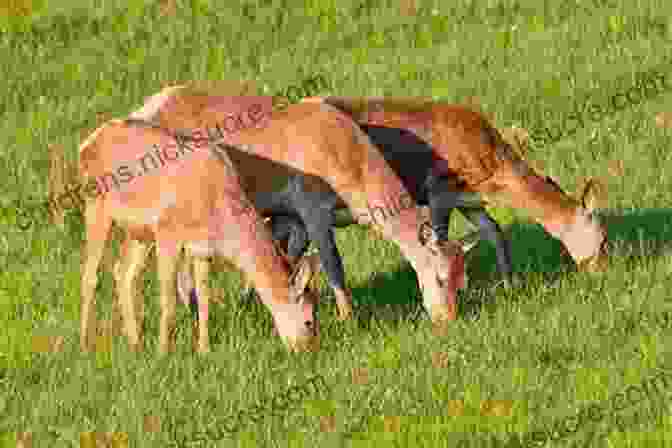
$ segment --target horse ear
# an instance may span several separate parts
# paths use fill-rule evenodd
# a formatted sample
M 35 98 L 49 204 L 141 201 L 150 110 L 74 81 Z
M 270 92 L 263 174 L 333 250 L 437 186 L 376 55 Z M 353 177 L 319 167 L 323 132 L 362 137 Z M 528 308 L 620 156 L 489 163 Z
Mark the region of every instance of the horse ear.
M 297 264 L 295 269 L 290 278 L 290 289 L 291 297 L 298 298 L 305 291 L 314 275 L 319 271 L 319 255 L 316 254 L 303 257 Z
M 591 213 L 606 199 L 606 189 L 603 183 L 597 179 L 593 178 L 589 178 L 586 182 L 580 197 L 581 205 Z

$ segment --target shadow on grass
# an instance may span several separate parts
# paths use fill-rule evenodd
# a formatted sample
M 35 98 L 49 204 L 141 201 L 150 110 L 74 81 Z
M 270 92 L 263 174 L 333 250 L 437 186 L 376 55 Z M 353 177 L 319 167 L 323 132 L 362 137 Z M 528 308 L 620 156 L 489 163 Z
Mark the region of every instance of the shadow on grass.
M 615 256 L 624 256 L 635 259 L 642 257 L 652 257 L 656 258 L 664 255 L 672 246 L 672 209 L 641 209 L 619 214 L 613 212 L 603 214 L 608 230 L 611 245 L 616 247 Z
M 417 322 L 419 318 L 426 317 L 415 273 L 407 262 L 394 271 L 377 273 L 368 282 L 353 286 L 353 296 L 356 308 L 355 315 L 361 329 L 370 329 L 372 321 L 383 321 L 395 327 L 404 321 Z M 610 257 L 624 259 L 629 266 L 644 260 L 663 256 L 672 246 L 672 209 L 645 209 L 619 213 L 614 211 L 600 214 L 607 227 Z M 506 230 L 511 242 L 513 271 L 517 277 L 517 286 L 509 291 L 498 288 L 508 301 L 513 301 L 523 292 L 528 274 L 541 274 L 545 283 L 552 284 L 577 268 L 568 256 L 563 254 L 562 244 L 546 233 L 540 224 L 516 221 Z M 460 293 L 458 313 L 460 318 L 479 316 L 482 307 L 489 303 L 496 305 L 490 293 L 500 282 L 501 278 L 496 267 L 496 254 L 494 246 L 483 240 L 468 256 L 467 269 L 469 276 L 469 289 Z

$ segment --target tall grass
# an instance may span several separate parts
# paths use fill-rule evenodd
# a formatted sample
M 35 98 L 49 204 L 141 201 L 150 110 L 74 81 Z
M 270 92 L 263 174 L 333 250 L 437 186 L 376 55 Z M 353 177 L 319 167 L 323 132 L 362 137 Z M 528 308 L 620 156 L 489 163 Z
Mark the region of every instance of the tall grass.
M 77 446 L 82 431 L 127 432 L 130 446 L 171 446 L 171 440 L 188 440 L 225 419 L 319 373 L 332 389 L 293 405 L 278 415 L 262 414 L 233 437 L 206 446 L 394 446 L 480 446 L 542 428 L 594 401 L 599 402 L 648 376 L 669 356 L 665 347 L 672 330 L 663 316 L 670 310 L 672 262 L 667 241 L 672 237 L 671 186 L 665 175 L 669 162 L 670 131 L 655 126 L 655 114 L 669 110 L 672 98 L 668 93 L 592 124 L 552 145 L 533 149 L 528 156 L 573 192 L 587 175 L 602 178 L 610 193 L 604 212 L 613 246 L 612 268 L 600 277 L 577 273 L 559 254 L 559 243 L 514 210 L 494 209 L 495 217 L 509 226 L 515 271 L 522 273 L 522 285 L 510 293 L 497 287 L 494 248 L 483 242 L 470 263 L 471 288 L 460 295 L 460 318 L 444 334 L 434 334 L 422 311 L 414 274 L 395 246 L 355 226 L 337 234 L 356 308 L 356 322 L 338 324 L 330 291 L 321 277 L 323 350 L 316 354 L 290 355 L 272 333 L 270 315 L 260 304 L 242 300 L 238 273 L 216 273 L 211 280 L 223 302 L 212 313 L 213 354 L 200 358 L 191 353 L 187 310 L 178 311 L 178 354 L 160 361 L 155 354 L 158 319 L 148 319 L 146 353 L 130 354 L 123 338 L 115 338 L 110 351 L 84 356 L 78 349 L 79 283 L 83 225 L 78 213 L 67 215 L 65 232 L 44 222 L 22 233 L 16 226 L 16 212 L 5 204 L 43 200 L 48 192 L 48 144 L 62 145 L 73 162 L 79 141 L 98 123 L 97 113 L 123 117 L 166 84 L 195 79 L 255 79 L 270 94 L 321 73 L 330 84 L 317 94 L 428 96 L 464 103 L 474 97 L 499 126 L 516 125 L 531 129 L 558 124 L 588 97 L 602 97 L 633 85 L 637 74 L 670 58 L 670 5 L 662 0 L 522 1 L 416 1 L 415 16 L 401 14 L 398 1 L 271 0 L 230 3 L 200 0 L 168 2 L 79 1 L 34 3 L 30 16 L 0 16 L 0 177 L 0 226 L 0 446 L 15 446 L 15 431 L 32 431 L 34 447 Z M 578 431 L 570 440 L 579 445 L 626 447 L 670 439 L 669 409 L 664 397 L 655 397 L 634 407 L 625 427 L 610 420 Z M 144 285 L 149 317 L 157 315 L 158 286 L 153 268 L 148 270 Z M 97 294 L 100 319 L 109 316 L 112 295 L 110 275 L 105 272 Z M 60 352 L 39 353 L 34 344 L 41 337 L 62 337 Z M 511 403 L 510 414 L 496 417 L 481 408 L 485 399 Z M 146 432 L 145 416 L 159 417 L 160 431 Z M 466 230 L 464 220 L 455 219 L 455 236 Z M 357 432 L 358 441 L 346 439 L 344 432 Z

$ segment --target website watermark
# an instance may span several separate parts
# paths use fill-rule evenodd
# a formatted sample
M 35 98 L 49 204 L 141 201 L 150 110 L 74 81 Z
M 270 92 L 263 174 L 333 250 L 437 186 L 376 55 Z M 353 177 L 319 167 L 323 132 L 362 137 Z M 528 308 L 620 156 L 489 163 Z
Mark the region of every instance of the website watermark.
M 262 421 L 270 415 L 284 417 L 288 408 L 301 402 L 311 395 L 317 395 L 321 392 L 325 393 L 330 390 L 322 375 L 315 375 L 307 380 L 303 385 L 292 386 L 282 393 L 275 395 L 264 401 L 250 408 L 240 411 L 233 416 L 218 421 L 210 422 L 206 431 L 196 433 L 194 437 L 188 441 L 181 436 L 179 443 L 175 424 L 171 429 L 171 446 L 185 446 L 185 443 L 194 444 L 201 442 L 211 442 L 230 437 L 241 429 L 246 423 Z M 178 421 L 187 421 L 182 418 Z
M 272 96 L 286 101 L 280 101 L 273 106 L 278 109 L 283 109 L 290 104 L 294 104 L 300 102 L 303 98 L 313 96 L 317 92 L 322 91 L 329 87 L 329 84 L 327 80 L 321 73 L 316 76 L 313 76 L 304 80 L 299 84 L 292 85 Z
M 109 192 L 113 186 L 118 192 L 122 185 L 180 159 L 198 149 L 202 149 L 214 141 L 221 140 L 245 129 L 256 126 L 265 116 L 262 105 L 256 103 L 237 114 L 229 114 L 213 127 L 194 130 L 190 136 L 174 135 L 175 142 L 162 148 L 155 145 L 134 162 L 118 164 L 114 172 L 109 172 L 89 181 L 84 185 L 80 183 L 69 184 L 61 194 L 52 194 L 45 200 L 32 207 L 22 206 L 15 199 L 13 207 L 3 207 L 17 210 L 16 225 L 21 230 L 26 231 L 35 223 L 37 216 L 41 215 L 43 219 L 54 218 L 57 213 L 72 209 L 83 207 L 86 201 L 95 199 Z M 320 74 L 302 81 L 300 85 L 293 85 L 273 96 L 273 110 L 281 110 L 292 104 L 300 101 L 303 97 L 311 95 L 329 85 L 325 77 Z M 192 147 L 186 142 L 192 142 Z
M 370 204 L 367 204 L 367 212 L 358 214 L 355 218 L 357 222 L 364 224 L 382 225 L 385 221 L 395 217 L 405 210 L 406 210 L 416 207 L 416 203 L 410 194 L 404 191 L 396 200 L 393 198 L 389 199 L 381 206 L 377 206 L 372 208 Z M 378 213 L 378 219 L 376 214 L 376 213 Z
M 598 424 L 609 418 L 616 422 L 618 428 L 625 429 L 626 425 L 620 413 L 647 399 L 652 400 L 656 395 L 660 398 L 668 394 L 672 385 L 672 364 L 657 367 L 663 371 L 644 380 L 638 385 L 627 386 L 623 391 L 612 395 L 605 401 L 600 403 L 591 403 L 579 409 L 577 413 L 555 421 L 550 427 L 529 432 L 521 437 L 516 434 L 507 440 L 503 441 L 492 436 L 489 446 L 500 448 L 536 448 L 544 446 L 550 442 L 558 442 L 572 437 L 589 424 Z M 484 445 L 483 440 L 462 440 L 456 445 L 460 448 Z M 590 443 L 594 440 L 596 431 L 592 431 Z
M 137 178 L 141 177 L 178 160 L 198 149 L 202 149 L 216 139 L 223 139 L 245 129 L 256 125 L 264 116 L 262 112 L 262 105 L 254 103 L 246 110 L 238 114 L 229 115 L 212 128 L 206 127 L 203 132 L 199 129 L 194 130 L 190 136 L 178 134 L 173 134 L 174 142 L 163 147 L 155 144 L 139 158 L 132 162 L 118 164 L 113 172 L 107 172 L 100 176 L 89 180 L 86 184 L 78 183 L 71 184 L 65 187 L 63 192 L 57 195 L 52 194 L 46 200 L 31 208 L 21 207 L 17 204 L 14 208 L 17 212 L 16 224 L 19 229 L 26 231 L 33 225 L 39 212 L 44 218 L 53 217 L 59 212 L 83 207 L 86 201 L 95 199 L 111 191 L 112 183 L 116 190 L 120 191 L 122 184 L 126 184 Z M 191 147 L 187 142 L 193 143 Z
M 582 106 L 562 119 L 562 124 L 555 129 L 547 127 L 541 130 L 534 130 L 530 132 L 529 137 L 534 147 L 538 148 L 555 143 L 566 137 L 573 136 L 589 122 L 596 123 L 619 112 L 672 91 L 672 80 L 665 71 L 660 70 L 663 66 L 667 66 L 672 63 L 671 59 L 645 72 L 637 74 L 636 84 L 625 90 L 611 95 L 606 103 L 597 104 L 589 97 Z

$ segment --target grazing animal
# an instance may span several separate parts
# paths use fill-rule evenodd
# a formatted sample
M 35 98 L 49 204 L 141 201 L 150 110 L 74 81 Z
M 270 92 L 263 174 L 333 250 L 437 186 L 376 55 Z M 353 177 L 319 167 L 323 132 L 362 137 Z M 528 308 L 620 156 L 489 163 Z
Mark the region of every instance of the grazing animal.
M 279 191 L 292 192 L 300 201 L 295 203 L 310 238 L 317 241 L 321 255 L 330 251 L 319 245 L 326 233 L 333 240 L 331 219 L 321 211 L 345 206 L 362 217 L 368 207 L 381 207 L 409 196 L 400 180 L 360 128 L 341 112 L 326 104 L 292 104 L 281 110 L 272 110 L 272 97 L 235 96 L 192 94 L 186 86 L 170 87 L 147 99 L 142 109 L 131 114 L 130 118 L 144 121 L 178 134 L 205 135 L 226 149 L 239 173 L 251 173 L 252 179 L 266 178 L 278 180 L 259 170 L 239 168 L 252 160 L 266 159 L 302 173 L 284 185 L 285 179 L 253 197 L 255 206 L 281 217 L 288 208 L 275 209 Z M 454 320 L 456 316 L 456 292 L 464 283 L 464 257 L 461 249 L 455 242 L 430 240 L 421 243 L 418 236 L 422 221 L 420 211 L 413 203 L 381 222 L 375 222 L 383 236 L 396 242 L 417 273 L 424 297 L 424 304 L 433 321 L 437 323 Z M 237 117 L 238 128 L 223 130 L 218 126 L 231 117 Z M 341 295 L 338 310 L 351 309 L 349 292 Z M 365 218 L 360 223 L 371 224 Z M 257 105 L 255 114 L 249 112 Z M 323 218 L 311 219 L 313 215 Z
M 316 349 L 319 343 L 318 324 L 314 316 L 316 295 L 306 287 L 315 270 L 305 262 L 292 274 L 289 263 L 279 255 L 268 230 L 241 188 L 239 177 L 232 162 L 225 152 L 217 151 L 210 145 L 201 146 L 178 163 L 168 164 L 156 172 L 140 171 L 122 162 L 144 161 L 148 150 L 154 147 L 168 158 L 168 148 L 176 146 L 171 134 L 160 130 L 129 125 L 122 120 L 111 120 L 99 128 L 80 146 L 79 161 L 80 178 L 89 180 L 88 184 L 103 192 L 85 206 L 86 254 L 82 270 L 82 292 L 80 342 L 82 350 L 89 351 L 96 332 L 95 295 L 98 268 L 113 221 L 124 229 L 129 238 L 126 261 L 130 266 L 138 263 L 147 247 L 143 242 L 156 241 L 161 303 L 159 354 L 174 350 L 176 283 L 179 255 L 183 247 L 194 259 L 195 281 L 199 288 L 199 352 L 209 352 L 207 325 L 209 292 L 206 287 L 209 266 L 206 257 L 219 256 L 231 259 L 253 281 L 262 300 L 272 314 L 279 335 L 291 350 Z M 127 264 L 114 272 L 121 281 L 122 294 L 120 300 L 126 331 L 132 349 L 137 350 L 141 347 L 141 336 L 130 290 L 133 284 L 124 273 L 129 268 Z M 106 180 L 115 169 L 121 182 L 112 174 L 118 190 L 109 190 Z
M 549 234 L 560 240 L 580 269 L 596 270 L 605 268 L 606 231 L 594 214 L 586 200 L 595 184 L 588 181 L 580 201 L 566 194 L 553 179 L 536 173 L 512 148 L 482 114 L 467 107 L 439 102 L 424 98 L 324 97 L 304 98 L 305 103 L 331 105 L 346 113 L 365 129 L 374 143 L 382 147 L 381 151 L 412 192 L 414 183 L 422 182 L 424 177 L 432 225 L 440 240 L 447 238 L 448 225 L 453 205 L 451 197 L 444 197 L 443 184 L 458 179 L 464 192 L 472 192 L 486 203 L 508 206 L 524 210 L 541 224 Z M 417 144 L 417 140 L 424 142 L 432 149 L 431 163 L 423 148 Z M 483 231 L 484 237 L 491 239 L 496 233 L 492 224 L 487 224 L 493 231 Z M 482 213 L 472 215 L 472 222 L 487 219 Z M 405 167 L 410 164 L 416 169 L 414 175 L 404 177 L 404 173 L 413 171 Z

